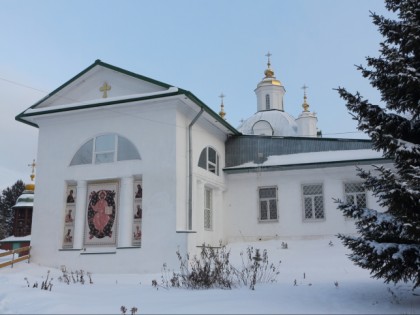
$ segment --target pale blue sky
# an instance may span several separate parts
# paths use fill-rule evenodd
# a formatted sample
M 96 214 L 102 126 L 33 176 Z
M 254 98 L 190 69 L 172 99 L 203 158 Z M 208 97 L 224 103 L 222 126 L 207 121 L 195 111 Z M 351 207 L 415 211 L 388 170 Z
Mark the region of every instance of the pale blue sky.
M 18 179 L 29 180 L 30 169 L 27 165 L 36 157 L 37 129 L 15 121 L 14 117 L 53 90 L 90 65 L 97 59 L 125 69 L 190 91 L 218 113 L 220 102 L 219 96 L 222 91 L 226 96 L 224 101 L 227 121 L 237 128 L 241 119 L 249 117 L 256 111 L 255 86 L 263 78 L 267 60 L 264 55 L 270 50 L 272 68 L 286 89 L 285 110 L 296 117 L 300 113 L 303 96 L 302 86 L 306 83 L 310 109 L 318 113 L 318 126 L 326 137 L 344 137 L 365 138 L 364 134 L 356 133 L 356 125 L 347 112 L 344 103 L 333 89 L 339 86 L 347 87 L 351 91 L 359 91 L 368 98 L 378 102 L 378 94 L 355 68 L 354 64 L 365 64 L 365 56 L 377 56 L 381 38 L 369 15 L 369 10 L 388 15 L 382 0 L 223 0 L 133 1 L 125 0 L 111 1 L 83 0 L 61 1 L 34 1 L 2 0 L 0 11 L 0 36 L 2 45 L 0 51 L 0 133 L 0 189 L 10 186 Z

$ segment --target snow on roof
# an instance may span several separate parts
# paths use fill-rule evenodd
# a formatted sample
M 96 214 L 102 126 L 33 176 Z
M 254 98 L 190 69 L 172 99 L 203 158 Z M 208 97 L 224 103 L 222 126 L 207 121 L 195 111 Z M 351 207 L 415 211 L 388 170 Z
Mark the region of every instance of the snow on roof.
M 14 208 L 23 207 L 33 207 L 34 195 L 33 193 L 27 194 L 25 193 L 18 197 L 16 204 L 12 207 Z
M 14 236 L 10 236 L 4 239 L 0 240 L 0 242 L 7 242 L 24 241 L 31 241 L 31 235 L 27 235 L 27 236 L 20 237 Z
M 253 167 L 270 166 L 298 164 L 317 163 L 325 162 L 348 161 L 359 160 L 374 159 L 383 158 L 382 152 L 378 152 L 373 150 L 367 149 L 361 150 L 349 150 L 331 151 L 315 152 L 291 154 L 284 155 L 268 156 L 266 161 L 262 163 L 258 164 L 254 162 L 249 162 L 237 166 L 227 168 L 229 169 Z

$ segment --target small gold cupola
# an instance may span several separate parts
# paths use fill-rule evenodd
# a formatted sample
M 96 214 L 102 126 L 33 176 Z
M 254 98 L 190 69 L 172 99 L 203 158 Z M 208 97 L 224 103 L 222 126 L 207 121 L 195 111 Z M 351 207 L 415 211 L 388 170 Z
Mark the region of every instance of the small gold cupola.
M 304 101 L 302 105 L 302 106 L 304 110 L 304 112 L 309 112 L 309 104 L 307 102 L 307 98 L 306 91 L 308 88 L 309 87 L 304 84 L 302 87 L 302 88 L 304 91 Z
M 222 92 L 219 97 L 221 98 L 221 102 L 219 114 L 222 119 L 225 119 L 226 113 L 224 110 L 224 105 L 223 100 L 225 96 Z
M 268 58 L 267 63 L 267 68 L 264 72 L 266 78 L 273 78 L 274 76 L 274 72 L 271 68 L 271 65 L 270 58 L 272 54 L 269 52 L 266 53 L 268 54 L 264 55 Z
M 28 191 L 34 191 L 35 189 L 34 179 L 35 177 L 35 166 L 36 168 L 35 158 L 32 163 L 27 165 L 30 167 L 32 167 L 32 172 L 30 176 L 31 182 L 31 183 L 25 185 L 25 190 Z

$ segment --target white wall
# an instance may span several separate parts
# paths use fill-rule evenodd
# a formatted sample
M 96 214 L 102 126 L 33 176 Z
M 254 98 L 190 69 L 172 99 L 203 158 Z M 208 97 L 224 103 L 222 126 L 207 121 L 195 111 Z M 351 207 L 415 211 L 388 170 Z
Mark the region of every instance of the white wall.
M 187 251 L 187 236 L 175 232 L 177 195 L 176 186 L 177 182 L 176 167 L 176 127 L 174 123 L 176 114 L 176 103 L 148 103 L 123 105 L 76 113 L 54 114 L 49 117 L 39 118 L 37 122 L 40 126 L 37 165 L 37 180 L 32 233 L 33 262 L 55 267 L 66 265 L 70 268 L 82 268 L 93 272 L 114 271 L 137 272 L 159 272 L 163 262 L 173 266 L 177 265 L 175 250 Z M 93 181 L 110 179 L 119 181 L 126 176 L 141 175 L 143 182 L 143 227 L 142 248 L 117 249 L 115 254 L 84 254 L 81 248 L 69 251 L 61 251 L 62 245 L 66 181 Z M 129 139 L 137 148 L 141 156 L 141 161 L 125 161 L 95 165 L 69 166 L 71 159 L 81 145 L 91 138 L 104 133 L 116 133 Z M 126 210 L 132 212 L 132 207 L 119 210 L 120 218 Z M 77 209 L 77 215 L 83 214 L 84 209 Z
M 203 119 L 199 118 L 193 126 L 192 131 L 192 152 L 193 174 L 192 178 L 193 186 L 192 194 L 193 198 L 193 221 L 192 228 L 196 233 L 190 236 L 190 252 L 203 244 L 214 246 L 218 246 L 220 241 L 224 240 L 223 229 L 223 192 L 225 188 L 225 176 L 222 170 L 225 164 L 225 147 L 226 135 Z M 216 150 L 219 156 L 219 175 L 214 174 L 202 168 L 198 167 L 199 158 L 202 150 L 209 146 Z M 210 230 L 204 230 L 204 192 L 205 186 L 213 190 L 213 228 Z M 187 128 L 193 118 L 179 115 L 178 125 L 184 124 Z M 186 200 L 185 207 L 188 205 Z M 188 137 L 186 133 L 185 137 Z
M 225 232 L 229 241 L 253 241 L 263 239 L 297 237 L 308 237 L 324 235 L 334 235 L 338 233 L 354 233 L 355 229 L 352 220 L 345 219 L 332 198 L 344 199 L 343 181 L 360 181 L 356 174 L 355 166 L 340 167 L 254 173 L 232 174 L 227 175 L 227 190 L 225 194 L 226 227 Z M 301 188 L 302 184 L 323 184 L 325 220 L 312 222 L 303 220 L 303 209 Z M 278 186 L 278 208 L 279 220 L 275 222 L 259 222 L 258 187 L 265 186 Z M 372 207 L 376 205 L 372 196 L 368 195 L 368 206 Z

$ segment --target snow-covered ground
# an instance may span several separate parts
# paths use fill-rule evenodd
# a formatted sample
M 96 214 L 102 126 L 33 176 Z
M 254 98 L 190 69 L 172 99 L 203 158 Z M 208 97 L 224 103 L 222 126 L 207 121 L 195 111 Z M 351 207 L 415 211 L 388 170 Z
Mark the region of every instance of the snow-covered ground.
M 281 240 L 252 243 L 239 243 L 230 245 L 232 262 L 240 265 L 240 252 L 251 245 L 255 248 L 267 249 L 270 261 L 276 262 L 281 259 L 280 270 L 276 283 L 258 284 L 253 291 L 246 287 L 235 288 L 231 290 L 213 289 L 209 290 L 165 289 L 152 287 L 152 279 L 161 280 L 161 274 L 92 274 L 93 284 L 72 283 L 68 285 L 56 279 L 62 274 L 60 270 L 42 267 L 32 263 L 20 262 L 12 268 L 8 267 L 0 269 L 0 314 L 121 314 L 120 307 L 125 306 L 129 311 L 133 306 L 138 309 L 137 314 L 154 313 L 233 314 L 282 313 L 313 313 L 414 314 L 420 314 L 420 289 L 412 291 L 411 284 L 384 284 L 382 280 L 370 279 L 369 272 L 356 267 L 346 256 L 347 251 L 335 237 L 304 240 Z M 35 282 L 41 283 L 47 275 L 48 269 L 53 280 L 51 292 L 32 287 Z M 287 242 L 289 249 L 282 249 L 281 241 Z M 27 287 L 26 277 L 31 287 Z M 334 246 L 328 245 L 331 240 Z

